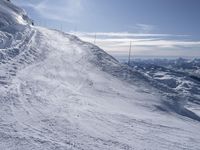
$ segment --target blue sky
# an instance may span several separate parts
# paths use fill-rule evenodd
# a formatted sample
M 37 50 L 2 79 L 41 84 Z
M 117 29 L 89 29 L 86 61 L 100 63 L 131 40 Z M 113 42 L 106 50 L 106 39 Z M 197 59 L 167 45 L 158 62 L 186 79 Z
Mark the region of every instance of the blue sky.
M 84 40 L 91 42 L 93 42 L 95 34 L 97 35 L 96 44 L 110 53 L 116 55 L 126 55 L 127 53 L 130 41 L 133 41 L 133 51 L 134 55 L 157 56 L 191 56 L 200 57 L 200 0 L 56 0 L 58 1 L 50 0 L 13 0 L 17 5 L 22 6 L 35 21 L 37 25 L 60 29 L 75 34 Z

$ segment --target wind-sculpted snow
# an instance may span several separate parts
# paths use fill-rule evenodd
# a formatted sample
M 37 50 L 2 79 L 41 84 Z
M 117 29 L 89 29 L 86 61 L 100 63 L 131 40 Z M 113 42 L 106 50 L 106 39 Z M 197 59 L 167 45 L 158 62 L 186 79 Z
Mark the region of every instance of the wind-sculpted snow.
M 200 146 L 199 142 L 200 138 L 200 125 L 199 121 L 172 111 L 164 111 L 162 102 L 171 100 L 161 92 L 161 90 L 151 86 L 149 78 L 143 74 L 119 63 L 118 61 L 95 45 L 84 42 L 74 36 L 54 30 L 17 24 L 18 25 L 11 25 L 0 30 L 1 43 L 0 44 L 0 149 L 5 150 L 94 150 L 142 150 L 146 149 L 151 150 L 166 150 L 170 149 L 179 150 L 185 149 L 190 150 L 197 150 Z
M 42 58 L 45 51 L 40 50 L 38 46 L 36 49 L 36 44 L 40 43 L 39 38 L 37 38 L 41 35 L 34 29 L 33 30 L 30 26 L 26 26 L 14 25 L 11 27 L 5 28 L 1 31 L 0 32 L 1 39 L 0 60 L 0 82 L 3 86 L 7 87 L 10 83 L 13 77 L 16 76 L 17 71 L 21 69 L 26 67 L 29 64 L 36 61 L 41 58 Z
M 7 0 L 0 0 L 0 28 L 11 25 L 18 24 L 31 24 L 32 22 L 32 20 L 26 15 L 25 11 L 18 7 L 17 7 Z

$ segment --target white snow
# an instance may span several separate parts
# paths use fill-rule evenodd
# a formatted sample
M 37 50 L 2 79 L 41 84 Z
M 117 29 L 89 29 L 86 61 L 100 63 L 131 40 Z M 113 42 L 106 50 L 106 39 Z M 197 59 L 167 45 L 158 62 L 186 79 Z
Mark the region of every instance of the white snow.
M 17 25 L 13 25 L 1 30 L 0 59 L 0 149 L 5 150 L 63 150 L 70 149 L 77 150 L 81 149 L 86 150 L 142 150 L 146 149 L 151 150 L 166 150 L 170 149 L 179 150 L 185 149 L 190 150 L 197 150 L 200 146 L 200 126 L 199 121 L 179 114 L 166 107 L 164 111 L 161 107 L 163 101 L 170 100 L 149 84 L 141 74 L 130 70 L 100 49 L 94 45 L 81 41 L 77 37 L 54 30 L 51 30 L 39 27 L 32 27 L 28 25 L 21 25 L 17 21 Z

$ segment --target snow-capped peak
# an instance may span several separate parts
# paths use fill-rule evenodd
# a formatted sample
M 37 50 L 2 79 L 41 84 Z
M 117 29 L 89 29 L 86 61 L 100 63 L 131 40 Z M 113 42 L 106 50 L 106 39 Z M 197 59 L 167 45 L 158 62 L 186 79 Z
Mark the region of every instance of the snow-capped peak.
M 31 18 L 30 20 L 29 18 L 26 14 L 26 12 L 22 9 L 14 5 L 8 0 L 0 0 L 0 27 L 9 26 L 7 25 L 23 24 L 31 24 L 32 22 Z

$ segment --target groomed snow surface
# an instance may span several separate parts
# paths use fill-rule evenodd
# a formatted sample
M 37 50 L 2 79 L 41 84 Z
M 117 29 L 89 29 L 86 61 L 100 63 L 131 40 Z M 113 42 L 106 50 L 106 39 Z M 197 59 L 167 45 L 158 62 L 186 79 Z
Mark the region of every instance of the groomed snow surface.
M 170 91 L 166 94 L 156 86 L 152 86 L 153 82 L 144 75 L 125 66 L 94 45 L 81 41 L 77 37 L 54 30 L 31 26 L 18 21 L 13 24 L 4 24 L 0 30 L 0 139 L 0 149 L 3 150 L 135 150 L 166 150 L 170 149 L 177 150 L 196 150 L 200 149 L 200 121 L 197 114 L 184 108 L 185 100 L 175 96 L 173 92 Z M 5 2 L 1 0 L 0 6 L 8 10 L 9 2 Z M 10 19 L 15 20 L 16 15 L 11 15 Z M 5 23 L 5 20 L 0 20 L 0 23 Z M 8 14 L 14 13 L 12 9 Z M 170 105 L 165 105 L 167 101 Z

